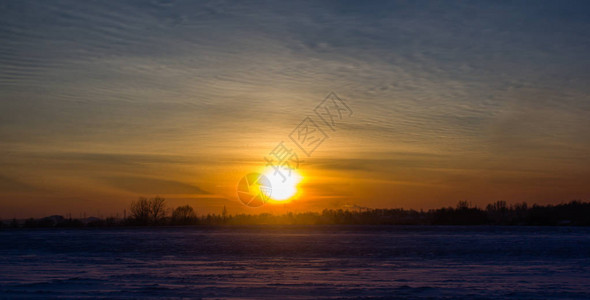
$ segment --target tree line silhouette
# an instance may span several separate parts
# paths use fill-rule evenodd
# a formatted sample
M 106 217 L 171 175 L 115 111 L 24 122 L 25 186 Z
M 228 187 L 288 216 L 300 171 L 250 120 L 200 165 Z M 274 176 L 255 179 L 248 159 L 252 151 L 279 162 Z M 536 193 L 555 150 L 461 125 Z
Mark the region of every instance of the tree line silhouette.
M 8 222 L 0 222 L 0 228 L 71 227 L 151 226 L 224 225 L 318 225 L 327 224 L 388 225 L 522 225 L 545 226 L 567 225 L 576 226 L 590 226 L 590 202 L 573 201 L 557 205 L 536 205 L 528 206 L 525 202 L 509 205 L 502 200 L 487 205 L 484 209 L 476 207 L 465 201 L 460 201 L 456 206 L 422 211 L 403 209 L 373 209 L 357 207 L 353 209 L 325 209 L 321 212 L 288 213 L 279 215 L 264 213 L 255 215 L 249 214 L 230 215 L 225 207 L 220 214 L 210 214 L 198 216 L 192 207 L 187 205 L 169 209 L 165 199 L 161 197 L 141 198 L 131 203 L 130 215 L 123 218 L 108 217 L 104 219 L 95 217 L 80 219 L 67 218 L 57 215 L 37 219 L 31 218 L 22 222 L 15 219 Z

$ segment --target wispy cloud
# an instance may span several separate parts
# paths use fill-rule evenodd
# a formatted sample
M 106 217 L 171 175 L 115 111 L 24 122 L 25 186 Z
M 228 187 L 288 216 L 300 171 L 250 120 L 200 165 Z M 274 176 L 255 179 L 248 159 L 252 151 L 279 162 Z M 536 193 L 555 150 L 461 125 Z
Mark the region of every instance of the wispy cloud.
M 209 194 L 197 186 L 178 181 L 154 178 L 144 177 L 118 176 L 120 177 L 110 177 L 102 178 L 106 183 L 112 186 L 142 195 L 173 194 Z
M 39 172 L 61 174 L 69 168 L 69 176 L 115 178 L 119 176 L 164 178 L 181 182 L 199 172 L 198 180 L 223 177 L 215 172 L 226 172 L 229 159 L 244 163 L 263 155 L 280 140 L 332 89 L 348 99 L 356 114 L 317 155 L 317 169 L 359 172 L 405 167 L 409 170 L 424 170 L 425 165 L 451 169 L 529 171 L 548 173 L 559 170 L 560 183 L 585 172 L 590 164 L 589 150 L 590 78 L 590 26 L 589 5 L 582 1 L 564 5 L 546 0 L 530 4 L 514 2 L 322 2 L 193 2 L 189 1 L 153 2 L 3 1 L 0 6 L 0 150 L 11 154 L 0 157 L 0 163 L 10 168 L 9 179 L 42 182 L 33 177 L 39 162 L 48 167 Z M 209 185 L 175 186 L 182 190 L 209 189 Z M 164 176 L 145 176 L 158 170 L 154 165 L 166 170 Z M 132 180 L 123 189 L 130 190 L 142 185 Z M 444 181 L 443 175 L 432 175 L 431 181 Z M 403 182 L 391 170 L 388 177 Z M 45 153 L 45 160 L 30 153 Z M 589 196 L 587 189 L 574 195 Z M 174 169 L 184 173 L 174 178 Z M 320 159 L 331 155 L 334 161 Z M 211 168 L 218 162 L 223 168 Z

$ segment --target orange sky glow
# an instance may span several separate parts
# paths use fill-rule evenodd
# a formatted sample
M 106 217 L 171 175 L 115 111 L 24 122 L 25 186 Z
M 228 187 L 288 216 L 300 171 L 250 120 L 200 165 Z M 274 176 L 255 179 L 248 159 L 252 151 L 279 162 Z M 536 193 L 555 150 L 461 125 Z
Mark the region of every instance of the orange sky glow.
M 590 199 L 590 97 L 587 20 L 576 22 L 576 16 L 530 15 L 527 8 L 499 17 L 488 12 L 509 4 L 488 3 L 486 10 L 472 3 L 459 3 L 445 18 L 437 4 L 419 8 L 400 3 L 386 11 L 348 11 L 336 3 L 318 3 L 316 7 L 294 4 L 288 12 L 273 4 L 252 6 L 194 3 L 185 8 L 172 6 L 158 10 L 127 3 L 115 10 L 105 3 L 81 3 L 64 8 L 55 3 L 25 4 L 11 3 L 0 14 L 0 95 L 0 219 L 65 215 L 121 216 L 138 197 L 164 196 L 170 208 L 189 203 L 200 214 L 219 213 L 225 206 L 231 214 L 320 210 L 350 207 L 430 209 L 467 201 L 480 206 L 497 200 L 545 204 Z M 242 177 L 266 167 L 265 157 L 282 141 L 302 159 L 297 171 L 302 177 L 294 197 L 253 209 L 240 202 L 235 188 Z M 306 117 L 313 117 L 328 137 L 308 156 L 288 137 Z M 352 115 L 339 119 L 334 129 L 322 122 L 313 110 L 333 91 L 348 105 Z M 182 10 L 186 18 L 176 19 L 175 10 Z M 223 13 L 224 18 L 209 16 L 211 12 Z M 453 18 L 453 11 L 461 10 L 461 17 Z

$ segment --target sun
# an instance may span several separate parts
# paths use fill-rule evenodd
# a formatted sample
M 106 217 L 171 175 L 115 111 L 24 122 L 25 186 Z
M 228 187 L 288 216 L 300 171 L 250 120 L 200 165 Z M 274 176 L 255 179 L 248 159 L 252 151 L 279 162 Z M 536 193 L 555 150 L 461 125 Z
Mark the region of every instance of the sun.
M 286 201 L 291 199 L 299 194 L 298 188 L 297 186 L 303 178 L 296 170 L 290 170 L 290 174 L 282 170 L 282 172 L 276 172 L 274 168 L 270 167 L 264 169 L 263 174 L 270 180 L 271 186 L 272 191 L 270 197 L 272 200 L 279 201 Z

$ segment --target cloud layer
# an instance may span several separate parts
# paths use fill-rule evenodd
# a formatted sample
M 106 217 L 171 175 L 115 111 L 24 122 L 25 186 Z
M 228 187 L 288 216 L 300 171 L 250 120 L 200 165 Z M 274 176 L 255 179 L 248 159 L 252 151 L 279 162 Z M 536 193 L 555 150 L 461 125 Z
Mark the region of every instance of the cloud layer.
M 232 197 L 232 185 L 293 129 L 330 90 L 345 98 L 355 113 L 305 165 L 308 173 L 335 195 L 350 195 L 348 200 L 363 206 L 393 206 L 428 207 L 444 205 L 469 197 L 481 202 L 502 199 L 546 202 L 590 197 L 590 190 L 580 183 L 590 177 L 590 73 L 590 7 L 584 2 L 572 2 L 565 5 L 545 0 L 533 3 L 395 2 L 382 3 L 340 2 L 244 3 L 176 1 L 135 2 L 7 1 L 0 3 L 0 162 L 1 209 L 16 211 L 15 198 L 25 198 L 32 203 L 46 191 L 56 191 L 55 199 L 73 192 L 63 186 L 75 185 L 76 195 L 97 194 L 118 199 L 124 207 L 144 185 L 149 191 L 179 189 L 181 194 L 204 191 L 228 199 Z M 105 178 L 150 178 L 154 182 L 103 179 Z M 101 203 L 89 195 L 88 207 L 102 207 Z M 361 177 L 359 183 L 347 188 L 350 178 Z

